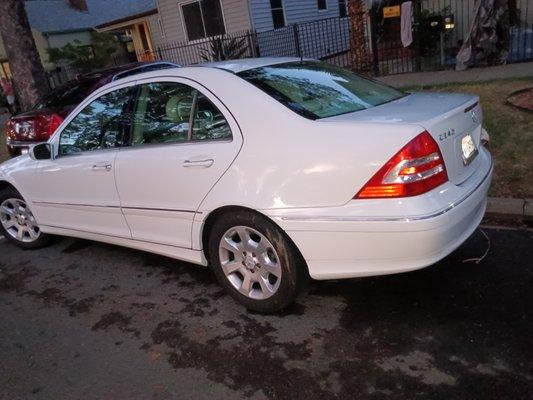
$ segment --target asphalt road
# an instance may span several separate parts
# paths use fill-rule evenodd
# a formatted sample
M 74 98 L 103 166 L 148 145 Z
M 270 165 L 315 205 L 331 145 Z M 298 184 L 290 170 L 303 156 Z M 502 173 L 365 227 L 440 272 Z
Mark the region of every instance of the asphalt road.
M 345 281 L 312 283 L 307 294 L 281 316 L 263 316 L 246 312 L 219 288 L 209 270 L 136 251 L 81 240 L 63 239 L 47 249 L 26 253 L 0 239 L 0 399 L 188 399 L 199 398 L 238 399 L 242 398 L 321 399 L 533 399 L 533 231 L 486 229 L 492 245 L 488 257 L 479 264 L 462 261 L 483 254 L 487 244 L 485 237 L 477 232 L 461 248 L 439 264 L 414 273 Z

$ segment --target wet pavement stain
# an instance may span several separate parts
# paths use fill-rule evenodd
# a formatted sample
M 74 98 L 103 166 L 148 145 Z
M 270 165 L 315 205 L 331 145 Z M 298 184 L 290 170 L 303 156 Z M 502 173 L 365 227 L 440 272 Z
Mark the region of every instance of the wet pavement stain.
M 131 317 L 128 317 L 119 312 L 111 312 L 102 316 L 100 320 L 90 328 L 94 331 L 100 330 L 104 330 L 112 326 L 114 326 L 122 330 L 128 327 L 131 321 Z
M 93 245 L 93 242 L 88 241 L 84 240 L 75 240 L 64 248 L 61 253 L 70 254 L 89 248 Z

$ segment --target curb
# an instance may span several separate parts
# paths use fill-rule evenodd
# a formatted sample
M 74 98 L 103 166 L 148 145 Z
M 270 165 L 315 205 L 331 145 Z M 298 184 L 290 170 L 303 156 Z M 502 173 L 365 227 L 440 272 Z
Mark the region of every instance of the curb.
M 533 221 L 533 199 L 505 198 L 501 198 L 489 197 L 486 211 L 486 215 L 491 216 L 512 218 L 514 219 L 519 218 L 525 221 Z

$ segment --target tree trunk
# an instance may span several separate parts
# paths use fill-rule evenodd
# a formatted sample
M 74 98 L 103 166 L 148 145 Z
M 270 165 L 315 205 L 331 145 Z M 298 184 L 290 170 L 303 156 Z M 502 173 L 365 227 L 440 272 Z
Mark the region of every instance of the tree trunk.
M 49 83 L 43 68 L 33 37 L 26 13 L 23 0 L 0 0 L 0 31 L 9 62 L 13 80 L 14 87 L 19 99 L 20 104 L 23 110 L 27 110 L 36 103 L 38 99 L 49 91 Z
M 352 68 L 358 71 L 360 71 L 368 69 L 369 63 L 369 56 L 367 40 L 365 29 L 365 12 L 363 0 L 348 0 L 348 12 L 350 28 L 350 49 Z

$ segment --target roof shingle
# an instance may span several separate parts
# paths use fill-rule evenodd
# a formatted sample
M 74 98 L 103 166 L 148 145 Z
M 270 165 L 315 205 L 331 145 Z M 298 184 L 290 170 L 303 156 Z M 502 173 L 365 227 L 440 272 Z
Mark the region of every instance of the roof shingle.
M 31 27 L 42 33 L 56 33 L 74 31 L 88 30 L 107 22 L 147 12 L 157 8 L 155 0 L 86 0 L 89 11 L 81 11 L 71 7 L 66 0 L 34 0 L 25 2 L 25 7 Z

